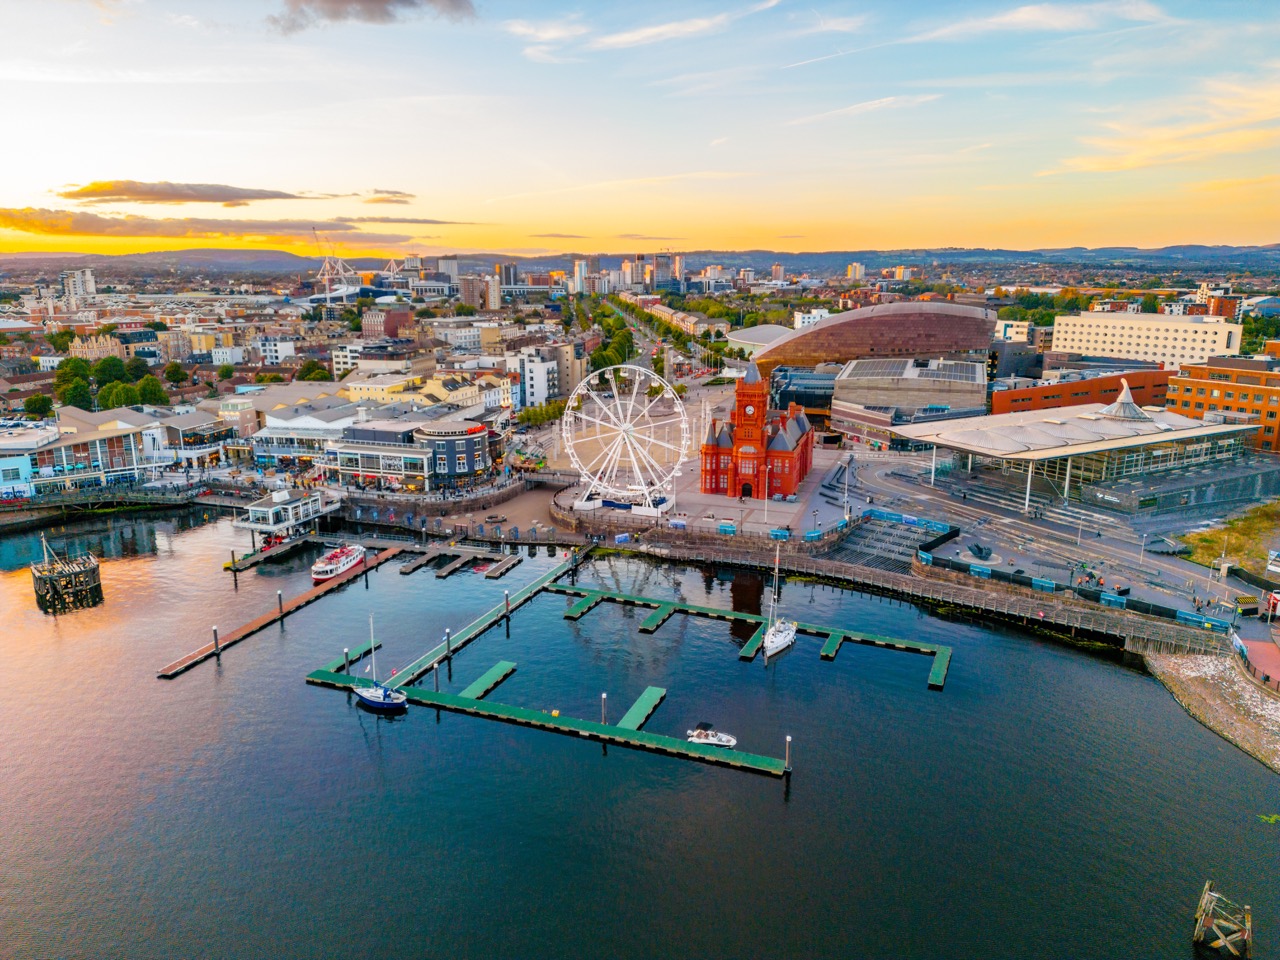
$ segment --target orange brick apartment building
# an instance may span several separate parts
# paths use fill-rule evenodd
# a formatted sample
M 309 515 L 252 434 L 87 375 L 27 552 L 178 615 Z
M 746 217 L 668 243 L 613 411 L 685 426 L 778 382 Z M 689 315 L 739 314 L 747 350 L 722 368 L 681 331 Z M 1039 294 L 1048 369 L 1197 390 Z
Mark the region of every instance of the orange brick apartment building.
M 1178 374 L 1170 380 L 1166 404 L 1169 411 L 1200 420 L 1211 414 L 1225 421 L 1246 420 L 1260 425 L 1254 436 L 1255 445 L 1261 450 L 1280 452 L 1280 359 L 1272 353 L 1273 341 L 1267 345 L 1269 357 L 1255 359 L 1215 358 L 1203 364 L 1183 366 Z
M 1164 406 L 1166 402 L 1166 389 L 1173 372 L 1168 370 L 1135 370 L 1080 378 L 1036 383 L 1030 386 L 1012 389 L 994 389 L 991 393 L 991 414 L 999 414 L 1094 403 L 1108 404 L 1114 401 L 1122 390 L 1121 379 L 1128 381 L 1135 404 L 1142 406 Z

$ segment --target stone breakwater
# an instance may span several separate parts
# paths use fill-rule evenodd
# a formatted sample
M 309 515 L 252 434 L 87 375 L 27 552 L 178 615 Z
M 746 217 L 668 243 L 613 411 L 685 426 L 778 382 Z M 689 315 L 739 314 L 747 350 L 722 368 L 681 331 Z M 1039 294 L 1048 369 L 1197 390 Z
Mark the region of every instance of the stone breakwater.
M 1169 691 L 1191 716 L 1274 771 L 1280 774 L 1280 699 L 1265 693 L 1243 676 L 1229 657 L 1188 654 L 1150 654 L 1145 658 L 1148 669 Z

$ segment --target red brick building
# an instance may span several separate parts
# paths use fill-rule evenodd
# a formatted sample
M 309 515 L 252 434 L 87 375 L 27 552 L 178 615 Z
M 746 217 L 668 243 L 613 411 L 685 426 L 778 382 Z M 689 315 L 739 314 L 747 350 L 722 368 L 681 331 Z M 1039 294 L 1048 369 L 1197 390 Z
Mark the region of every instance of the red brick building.
M 1016 389 L 994 389 L 991 394 L 991 414 L 998 414 L 1097 403 L 1108 404 L 1116 400 L 1122 388 L 1122 379 L 1128 382 L 1135 403 L 1141 406 L 1165 406 L 1166 391 L 1172 372 L 1168 370 L 1136 370 L 1085 378 L 1044 382 Z
M 700 492 L 755 499 L 794 494 L 813 464 L 814 432 L 801 406 L 791 403 L 786 411 L 768 411 L 768 384 L 753 363 L 736 387 L 735 406 L 728 422 L 712 420 L 701 448 Z

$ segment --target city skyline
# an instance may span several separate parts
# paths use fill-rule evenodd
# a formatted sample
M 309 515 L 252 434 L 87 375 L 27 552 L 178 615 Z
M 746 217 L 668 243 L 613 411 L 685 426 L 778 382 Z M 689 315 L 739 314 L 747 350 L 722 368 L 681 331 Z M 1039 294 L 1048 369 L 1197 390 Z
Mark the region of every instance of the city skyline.
M 253 247 L 318 252 L 358 255 L 487 251 L 523 255 L 589 250 L 708 249 L 824 250 L 919 247 L 1023 247 L 1274 243 L 1279 220 L 1280 62 L 1273 54 L 1280 18 L 1246 3 L 1145 2 L 917 4 L 906 15 L 884 3 L 806 5 L 782 0 L 650 4 L 641 9 L 459 0 L 274 0 L 266 4 L 63 0 L 57 4 L 7 4 L 6 18 L 28 42 L 0 53 L 0 70 L 15 102 L 35 104 L 45 121 L 10 152 L 0 200 L 0 251 L 122 253 L 190 247 Z

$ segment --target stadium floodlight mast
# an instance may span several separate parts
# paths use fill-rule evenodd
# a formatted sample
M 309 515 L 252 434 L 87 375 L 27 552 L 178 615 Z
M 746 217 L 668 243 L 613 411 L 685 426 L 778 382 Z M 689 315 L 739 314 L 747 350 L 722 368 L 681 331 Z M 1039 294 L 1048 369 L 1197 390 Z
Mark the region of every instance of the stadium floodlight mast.
M 561 423 L 561 440 L 586 489 L 581 499 L 609 498 L 651 508 L 672 492 L 675 477 L 691 446 L 690 423 L 683 403 L 673 387 L 653 370 L 632 365 L 620 365 L 593 372 L 577 386 L 568 400 Z

